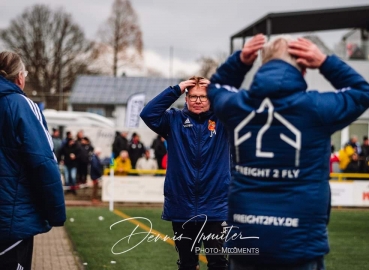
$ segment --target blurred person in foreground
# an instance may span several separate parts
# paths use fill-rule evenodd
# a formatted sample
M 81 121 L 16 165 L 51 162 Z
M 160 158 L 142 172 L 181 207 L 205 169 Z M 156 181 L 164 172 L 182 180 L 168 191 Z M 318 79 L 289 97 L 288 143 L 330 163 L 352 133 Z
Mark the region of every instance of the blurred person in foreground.
M 0 173 L 0 269 L 4 270 L 11 269 L 22 269 L 27 270 L 31 269 L 33 248 L 33 239 L 35 235 L 49 231 L 52 226 L 63 226 L 66 218 L 63 190 L 59 171 L 53 148 L 52 139 L 47 129 L 45 118 L 36 104 L 26 97 L 23 91 L 26 80 L 27 72 L 20 56 L 12 52 L 0 52 L 0 59 Z
M 224 124 L 230 137 L 234 167 L 232 169 L 233 178 L 230 186 L 228 219 L 229 225 L 235 226 L 231 234 L 243 235 L 228 240 L 227 246 L 240 248 L 239 254 L 244 256 L 230 256 L 232 270 L 245 269 L 252 270 L 269 269 L 299 270 L 304 269 L 325 269 L 323 256 L 329 252 L 327 229 L 330 210 L 329 163 L 332 134 L 353 122 L 369 107 L 369 85 L 360 75 L 337 57 L 324 55 L 314 43 L 302 38 L 295 40 L 287 36 L 278 37 L 264 45 L 265 39 L 264 35 L 257 35 L 247 42 L 242 50 L 235 53 L 222 65 L 212 77 L 208 92 L 215 113 Z M 307 91 L 307 85 L 303 76 L 308 68 L 317 69 L 338 91 L 321 93 L 315 91 Z M 261 48 L 262 65 L 255 75 L 248 91 L 238 89 L 257 56 Z M 259 256 L 245 256 L 253 252 Z M 242 237 L 259 237 L 248 239 Z
M 166 139 L 167 143 L 168 164 L 164 186 L 164 194 L 165 198 L 162 219 L 172 222 L 174 235 L 182 235 L 190 239 L 175 240 L 176 248 L 179 254 L 178 269 L 188 269 L 195 270 L 198 264 L 198 255 L 202 242 L 205 248 L 221 251 L 223 240 L 211 239 L 200 241 L 196 240 L 197 235 L 202 232 L 206 235 L 213 234 L 221 237 L 223 230 L 222 224 L 227 216 L 227 192 L 230 179 L 230 153 L 227 136 L 224 127 L 210 109 L 210 104 L 206 92 L 209 81 L 201 77 L 192 77 L 186 81 L 182 81 L 179 85 L 169 87 L 148 103 L 141 112 L 141 117 L 148 126 L 155 132 Z M 208 269 L 227 270 L 228 262 L 224 255 L 218 252 L 207 254 Z M 184 109 L 180 110 L 172 108 L 168 109 L 187 89 Z

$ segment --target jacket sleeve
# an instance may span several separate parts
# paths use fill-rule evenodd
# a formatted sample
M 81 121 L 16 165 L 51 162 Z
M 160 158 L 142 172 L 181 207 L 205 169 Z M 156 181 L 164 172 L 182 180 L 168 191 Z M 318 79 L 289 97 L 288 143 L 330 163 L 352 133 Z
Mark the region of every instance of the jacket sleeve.
M 341 129 L 357 119 L 369 106 L 369 85 L 367 81 L 352 68 L 335 56 L 328 56 L 320 69 L 321 74 L 338 90 L 333 92 L 319 94 L 312 100 L 316 105 L 319 116 L 324 124 L 332 126 L 330 127 L 331 133 Z
M 230 87 L 233 87 L 237 89 L 241 87 L 244 78 L 247 73 L 252 67 L 252 65 L 247 65 L 243 63 L 240 59 L 240 55 L 241 51 L 237 51 L 227 59 L 227 61 L 220 66 L 210 80 L 212 84 L 226 85 Z
M 161 93 L 151 100 L 143 109 L 140 116 L 149 128 L 161 136 L 165 138 L 169 132 L 170 124 L 170 115 L 174 112 L 170 110 L 166 110 L 181 96 L 181 90 L 178 84 L 177 86 L 167 88 Z
M 18 102 L 13 107 L 13 122 L 17 140 L 20 145 L 20 150 L 23 162 L 28 170 L 28 177 L 30 177 L 32 189 L 42 212 L 42 216 L 48 221 L 51 226 L 62 226 L 66 220 L 66 216 L 63 189 L 59 170 L 56 159 L 52 150 L 53 146 L 52 140 L 47 128 L 45 119 L 37 105 L 27 98 L 21 95 L 17 95 Z
M 245 65 L 240 59 L 240 55 L 241 51 L 237 51 L 227 59 L 227 61 L 220 66 L 210 80 L 211 84 L 208 86 L 207 93 L 211 104 L 211 108 L 222 122 L 225 122 L 228 118 L 229 109 L 230 105 L 230 99 L 235 96 L 241 86 L 246 74 L 252 67 L 252 65 Z

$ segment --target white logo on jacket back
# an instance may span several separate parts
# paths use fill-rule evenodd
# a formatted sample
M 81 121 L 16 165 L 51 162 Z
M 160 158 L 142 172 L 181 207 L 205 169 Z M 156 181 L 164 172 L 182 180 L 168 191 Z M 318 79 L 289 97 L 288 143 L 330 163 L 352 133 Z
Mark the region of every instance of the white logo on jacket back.
M 240 160 L 239 153 L 239 147 L 237 147 L 250 138 L 252 134 L 249 132 L 240 137 L 239 136 L 240 131 L 254 118 L 257 113 L 263 113 L 267 108 L 268 112 L 268 116 L 266 124 L 260 129 L 257 135 L 256 142 L 256 157 L 269 158 L 274 158 L 274 152 L 266 152 L 262 150 L 262 143 L 264 134 L 270 127 L 274 117 L 284 125 L 288 129 L 295 135 L 295 142 L 284 134 L 283 133 L 279 134 L 279 138 L 296 149 L 295 160 L 295 166 L 298 167 L 299 166 L 299 162 L 301 146 L 301 132 L 277 112 L 274 112 L 274 107 L 272 103 L 269 98 L 265 98 L 258 109 L 256 111 L 252 111 L 245 119 L 238 124 L 234 131 L 234 140 L 236 155 L 236 160 L 237 164 Z

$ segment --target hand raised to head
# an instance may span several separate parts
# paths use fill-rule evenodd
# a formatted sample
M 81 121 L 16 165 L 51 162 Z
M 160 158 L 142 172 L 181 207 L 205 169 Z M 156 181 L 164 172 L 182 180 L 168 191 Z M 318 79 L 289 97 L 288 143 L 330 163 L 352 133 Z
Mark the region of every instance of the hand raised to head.
M 199 85 L 202 87 L 207 87 L 210 83 L 211 82 L 207 79 L 204 78 L 199 81 Z
M 266 39 L 264 35 L 263 34 L 260 34 L 256 35 L 248 41 L 245 44 L 241 52 L 240 57 L 241 61 L 245 64 L 250 65 L 252 65 L 258 55 L 258 51 L 264 46 Z
M 317 45 L 306 39 L 302 38 L 298 38 L 297 41 L 293 41 L 289 42 L 288 47 L 289 45 L 288 52 L 292 55 L 293 55 L 297 57 L 297 63 L 303 67 L 306 68 L 319 68 L 325 60 L 327 56 L 319 49 Z
M 179 83 L 179 86 L 181 90 L 181 93 L 182 95 L 187 87 L 195 86 L 196 84 L 195 80 L 185 80 L 187 81 L 183 81 Z

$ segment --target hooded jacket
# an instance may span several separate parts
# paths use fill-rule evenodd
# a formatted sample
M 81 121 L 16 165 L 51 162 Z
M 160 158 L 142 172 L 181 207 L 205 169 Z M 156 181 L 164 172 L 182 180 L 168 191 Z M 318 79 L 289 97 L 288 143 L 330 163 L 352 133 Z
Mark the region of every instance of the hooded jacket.
M 52 226 L 62 226 L 66 219 L 64 198 L 60 174 L 53 151 L 52 140 L 48 132 L 45 120 L 37 105 L 27 98 L 21 89 L 15 84 L 0 76 L 0 192 L 0 244 L 4 245 L 42 233 L 49 231 Z
M 141 117 L 151 129 L 167 140 L 168 156 L 167 171 L 164 186 L 164 193 L 165 199 L 162 219 L 179 222 L 203 220 L 205 214 L 208 221 L 224 221 L 227 216 L 227 191 L 230 180 L 230 155 L 227 136 L 223 126 L 215 115 L 210 111 L 199 114 L 191 113 L 186 107 L 182 110 L 172 108 L 167 110 L 181 95 L 181 88 L 177 85 L 168 88 L 148 103 L 141 112 Z M 210 131 L 214 126 L 215 132 Z
M 211 84 L 208 89 L 208 95 L 215 113 L 224 124 L 230 136 L 230 141 L 234 164 L 232 170 L 233 180 L 230 185 L 228 223 L 239 228 L 233 228 L 232 233 L 241 233 L 243 237 L 259 237 L 259 239 L 242 239 L 238 237 L 233 240 L 226 241 L 229 247 L 248 248 L 258 248 L 259 256 L 235 256 L 234 260 L 242 260 L 259 264 L 292 264 L 312 260 L 329 252 L 327 232 L 330 204 L 329 172 L 330 142 L 331 135 L 357 119 L 369 106 L 369 85 L 359 74 L 335 56 L 328 56 L 320 68 L 321 73 L 338 91 L 322 93 L 315 91 L 307 91 L 307 85 L 301 73 L 293 66 L 281 60 L 272 60 L 262 66 L 255 75 L 249 91 L 238 90 L 247 72 L 251 67 L 243 64 L 240 60 L 240 52 L 236 52 L 222 65 L 211 79 Z

